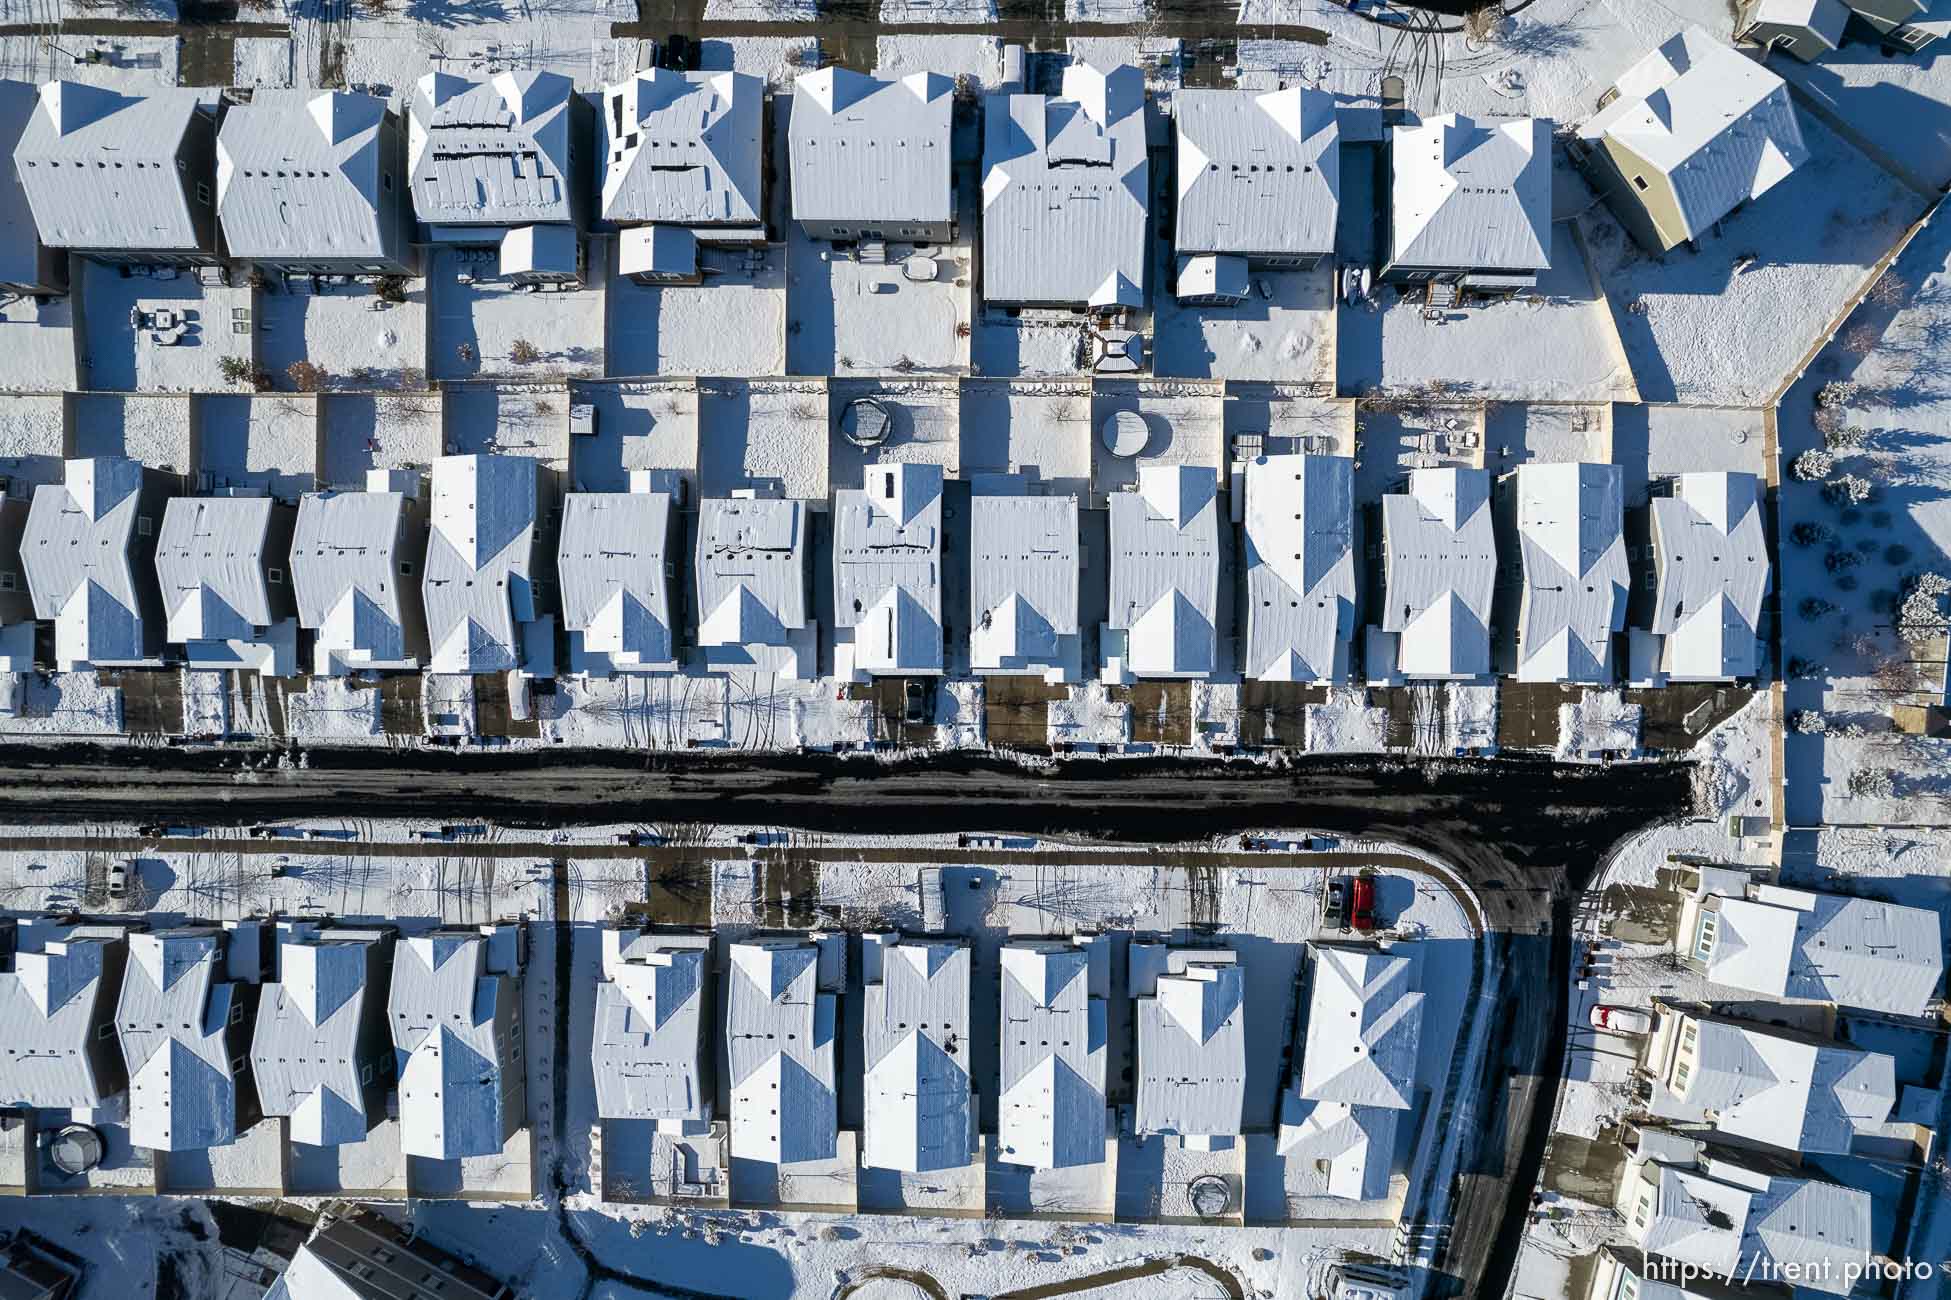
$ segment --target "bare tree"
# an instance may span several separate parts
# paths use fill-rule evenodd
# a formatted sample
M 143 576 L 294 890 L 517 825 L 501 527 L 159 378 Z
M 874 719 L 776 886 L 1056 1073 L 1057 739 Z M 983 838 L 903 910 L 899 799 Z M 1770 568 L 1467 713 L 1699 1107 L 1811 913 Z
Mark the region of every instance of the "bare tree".
M 307 393 L 314 393 L 324 390 L 330 378 L 329 372 L 317 364 L 307 360 L 300 360 L 292 363 L 286 368 L 286 374 L 297 391 Z

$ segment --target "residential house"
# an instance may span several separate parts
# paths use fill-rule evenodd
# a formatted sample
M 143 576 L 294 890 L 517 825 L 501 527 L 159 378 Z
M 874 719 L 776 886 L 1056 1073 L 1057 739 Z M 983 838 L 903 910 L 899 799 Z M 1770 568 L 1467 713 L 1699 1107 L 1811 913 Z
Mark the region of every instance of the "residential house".
M 1614 637 L 1623 629 L 1630 581 L 1623 535 L 1623 470 L 1609 463 L 1525 463 L 1497 482 L 1498 509 L 1514 526 L 1517 558 L 1505 565 L 1517 568 L 1516 607 L 1514 619 L 1499 618 L 1499 626 L 1515 626 L 1515 666 L 1513 675 L 1522 681 L 1604 684 L 1614 680 Z M 1508 544 L 1499 548 L 1508 557 Z
M 1623 225 L 1646 250 L 1658 255 L 1700 238 L 1741 205 L 1763 195 L 1809 159 L 1787 88 L 1781 77 L 1691 24 L 1633 65 L 1614 83 L 1609 101 L 1579 128 L 1577 155 Z
M 604 89 L 602 110 L 603 152 L 599 162 L 599 217 L 609 225 L 685 236 L 694 254 L 697 244 L 763 244 L 766 236 L 763 191 L 766 156 L 764 82 L 755 76 L 731 71 L 681 72 L 652 66 Z M 643 269 L 627 261 L 619 267 L 627 275 Z
M 975 488 L 971 500 L 971 669 L 978 674 L 1038 675 L 1051 682 L 1076 681 L 1081 673 L 1079 581 L 1080 543 L 1078 504 L 1075 497 L 1030 495 L 1022 479 L 1003 478 Z
M 1247 565 L 1246 677 L 1261 681 L 1340 683 L 1347 679 L 1356 597 L 1353 545 L 1353 460 L 1342 457 L 1303 455 L 1260 456 L 1246 464 L 1244 533 Z
M 1682 964 L 1716 984 L 1784 1000 L 1812 1002 L 1922 1019 L 1937 1013 L 1946 965 L 1941 919 L 1936 910 L 1887 903 L 1880 900 L 1795 889 L 1769 883 L 1737 868 L 1695 867 L 1690 889 L 1684 891 L 1674 935 L 1674 951 Z
M 1487 676 L 1491 671 L 1490 631 L 1497 566 L 1489 473 L 1473 468 L 1412 469 L 1406 491 L 1383 496 L 1378 514 L 1382 578 L 1380 620 L 1369 639 L 1368 674 L 1373 679 L 1392 669 L 1394 676 L 1414 680 L 1459 680 Z
M 229 108 L 217 138 L 217 210 L 230 256 L 270 272 L 372 276 L 416 274 L 418 267 L 412 209 L 406 186 L 406 145 L 399 120 L 381 97 L 340 91 L 279 91 L 259 89 L 250 101 Z
M 428 662 L 427 625 L 417 569 L 428 550 L 429 529 L 424 476 L 417 471 L 369 470 L 365 490 L 308 493 L 300 501 L 291 550 L 291 571 L 300 625 L 313 633 L 313 672 L 334 676 L 379 669 L 416 670 Z
M 844 954 L 835 937 L 817 936 L 756 937 L 730 944 L 725 1030 L 730 1071 L 730 1151 L 733 1159 L 774 1166 L 833 1161 L 839 1153 L 835 1066 L 837 994 L 844 978 Z
M 361 1142 L 385 1116 L 395 1069 L 386 1006 L 395 939 L 393 928 L 322 928 L 311 921 L 279 923 L 274 980 L 263 986 L 251 1049 L 252 1070 L 265 1116 L 285 1118 L 287 1141 L 323 1147 Z
M 610 926 L 603 928 L 601 976 L 597 984 L 592 1053 L 598 1115 L 607 1120 L 641 1120 L 672 1131 L 694 1131 L 713 1120 L 715 1043 L 707 1032 L 712 1023 L 713 995 L 711 937 L 708 933 L 681 933 Z
M 39 88 L 39 110 L 31 117 L 14 149 L 15 173 L 26 194 L 43 245 L 111 263 L 200 265 L 216 263 L 220 257 L 214 196 L 216 113 L 196 90 L 158 88 L 140 96 L 82 82 L 52 81 Z
M 420 77 L 409 102 L 408 166 L 415 214 L 430 243 L 496 246 L 500 251 L 499 274 L 515 283 L 570 283 L 581 278 L 580 236 L 592 183 L 587 150 L 593 130 L 586 104 L 569 79 L 554 72 L 506 70 L 479 81 L 439 70 Z
M 350 1202 L 334 1202 L 322 1211 L 311 1236 L 294 1253 L 287 1267 L 267 1291 L 263 1300 L 517 1300 L 517 1291 L 421 1237 L 415 1229 L 399 1226 L 373 1210 Z
M 862 935 L 864 1076 L 862 1165 L 919 1174 L 960 1169 L 972 1163 L 979 1153 L 978 1112 L 971 1081 L 973 1050 L 970 1034 L 971 953 L 962 940 L 907 938 L 890 932 Z
M 1599 1249 L 1584 1300 L 1788 1300 L 1791 1293 L 1786 1287 L 1764 1286 L 1731 1286 L 1715 1278 L 1691 1276 L 1669 1265 L 1651 1264 L 1642 1251 L 1629 1246 L 1607 1245 Z
M 398 1083 L 401 1148 L 406 1155 L 441 1161 L 497 1154 L 526 1123 L 527 1104 L 523 996 L 524 937 L 517 922 L 470 928 L 441 928 L 396 942 L 387 1004 Z
M 1488 294 L 1533 288 L 1540 272 L 1549 269 L 1551 240 L 1551 123 L 1540 118 L 1482 119 L 1449 112 L 1390 127 L 1387 248 L 1381 275 L 1384 281 L 1405 284 L 1440 282 Z
M 570 672 L 605 677 L 620 673 L 675 673 L 678 668 L 676 629 L 681 625 L 675 578 L 681 529 L 673 493 L 659 487 L 655 471 L 632 471 L 629 492 L 575 492 L 565 493 L 557 559 Z
M 1069 938 L 1012 938 L 1001 950 L 1000 1094 L 997 1110 L 997 1160 L 1042 1170 L 1105 1164 L 1109 1119 L 1106 1107 L 1110 939 L 1080 934 Z
M 851 674 L 838 667 L 839 676 L 934 675 L 944 671 L 941 583 L 943 473 L 939 465 L 888 463 L 866 467 L 863 489 L 842 489 L 834 493 L 833 554 L 836 659 L 851 664 Z
M 297 673 L 297 604 L 287 574 L 297 511 L 263 495 L 225 495 L 210 497 L 176 497 L 167 503 L 154 558 L 166 616 L 166 640 L 189 668 L 253 672 L 262 677 L 288 677 Z
M 89 666 L 152 666 L 160 662 L 165 640 L 165 615 L 154 567 L 157 534 L 166 502 L 176 489 L 176 480 L 121 456 L 67 460 L 64 483 L 37 486 L 21 542 L 22 563 L 37 618 L 55 625 L 55 667 L 66 672 Z
M 1309 945 L 1309 977 L 1302 1056 L 1293 1081 L 1283 1094 L 1277 1150 L 1303 1174 L 1311 1194 L 1354 1200 L 1386 1199 L 1399 1126 L 1415 1105 L 1424 995 L 1416 990 L 1418 962 L 1403 950 L 1317 943 Z
M 1734 34 L 1737 40 L 1784 52 L 1806 63 L 1813 63 L 1818 58 L 1840 47 L 1852 10 L 1843 0 L 1745 0 L 1739 7 Z
M 467 674 L 512 671 L 544 676 L 553 674 L 553 618 L 542 612 L 532 574 L 536 528 L 541 505 L 541 481 L 536 461 L 526 456 L 460 455 L 438 457 L 432 468 L 431 528 L 421 583 L 431 654 L 429 672 Z
M 1108 618 L 1101 641 L 1107 679 L 1148 678 L 1205 678 L 1219 671 L 1217 623 L 1220 579 L 1218 474 L 1208 466 L 1151 464 L 1140 467 L 1136 490 L 1109 495 L 1110 585 Z
M 792 214 L 813 240 L 892 240 L 945 243 L 954 237 L 955 209 L 951 175 L 953 82 L 937 73 L 917 72 L 893 81 L 872 78 L 834 65 L 798 77 L 794 83 L 789 130 Z
M 129 1079 L 129 1140 L 135 1146 L 164 1151 L 198 1150 L 230 1143 L 262 1118 L 250 1052 L 260 993 L 262 927 L 247 924 L 233 932 L 211 925 L 132 933 L 115 1018 Z
M 1137 1136 L 1172 1135 L 1195 1150 L 1221 1146 L 1242 1133 L 1245 1078 L 1244 972 L 1233 950 L 1173 948 L 1160 943 L 1132 942 L 1128 952 L 1128 985 L 1134 1001 L 1136 1102 L 1132 1129 Z
M 1102 309 L 1141 308 L 1146 302 L 1150 192 L 1143 75 L 1127 64 L 1106 71 L 1085 62 L 1065 67 L 1060 96 L 999 92 L 989 95 L 984 115 L 982 251 L 982 296 L 988 303 Z
M 68 287 L 68 258 L 66 252 L 48 246 L 41 238 L 30 202 L 16 167 L 0 166 L 0 291 L 10 295 L 45 297 L 66 294 Z M 41 103 L 35 86 L 25 82 L 0 79 L 0 150 L 10 159 Z
M 0 1064 L 0 1106 L 80 1111 L 99 1109 L 127 1087 L 127 1069 L 115 1039 L 115 1016 L 127 954 L 127 934 L 121 927 L 52 926 L 33 932 L 33 945 L 12 953 L 10 968 L 0 971 L 0 1036 L 9 1047 Z
M 754 670 L 808 681 L 817 674 L 818 626 L 809 596 L 811 560 L 807 503 L 788 499 L 762 498 L 748 493 L 704 500 L 700 506 L 696 563 L 698 642 L 709 671 Z
M 31 672 L 35 666 L 36 614 L 34 598 L 26 578 L 22 545 L 31 509 L 32 488 L 9 480 L 0 487 L 0 674 Z M 6 712 L 8 703 L 4 687 L 0 687 L 0 713 Z
M 1756 677 L 1759 670 L 1759 628 L 1764 598 L 1770 585 L 1768 542 L 1762 517 L 1760 480 L 1748 472 L 1684 472 L 1672 482 L 1670 495 L 1655 495 L 1646 512 L 1653 564 L 1649 579 L 1652 590 L 1639 589 L 1637 625 L 1658 639 L 1656 660 L 1659 681 L 1729 681 Z
M 1299 86 L 1280 90 L 1182 89 L 1174 94 L 1177 190 L 1173 233 L 1179 300 L 1223 304 L 1243 301 L 1250 270 L 1311 269 L 1334 254 L 1340 187 L 1340 133 L 1333 95 Z

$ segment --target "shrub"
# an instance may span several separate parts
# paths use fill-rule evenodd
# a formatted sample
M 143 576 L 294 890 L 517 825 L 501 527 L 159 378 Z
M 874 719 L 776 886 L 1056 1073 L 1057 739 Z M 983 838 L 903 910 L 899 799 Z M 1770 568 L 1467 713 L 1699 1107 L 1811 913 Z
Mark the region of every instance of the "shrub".
M 1951 591 L 1951 580 L 1939 573 L 1927 572 L 1916 575 L 1907 581 L 1897 620 L 1897 632 L 1907 642 L 1914 644 L 1925 642 L 1946 631 L 1947 627 L 1943 598 Z
M 226 382 L 234 384 L 243 384 L 251 381 L 253 377 L 253 367 L 247 358 L 228 354 L 220 359 L 218 365 L 220 374 Z
M 1803 520 L 1794 525 L 1790 533 L 1791 540 L 1796 546 L 1807 547 L 1824 544 L 1834 540 L 1835 536 L 1834 530 L 1824 524 L 1817 521 Z
M 1824 384 L 1817 392 L 1814 399 L 1818 408 L 1841 408 L 1849 405 L 1860 395 L 1861 386 L 1853 381 L 1841 380 L 1834 380 Z
M 1861 563 L 1861 557 L 1851 550 L 1831 550 L 1825 557 L 1825 566 L 1830 573 L 1840 573 Z
M 1791 466 L 1791 474 L 1797 479 L 1807 482 L 1818 482 L 1828 478 L 1835 471 L 1835 461 L 1830 453 L 1822 449 L 1810 448 L 1796 457 Z
M 540 350 L 532 341 L 522 338 L 512 341 L 509 354 L 511 361 L 519 365 L 528 365 L 539 361 L 542 355 Z
M 315 393 L 323 390 L 330 378 L 329 373 L 323 368 L 309 361 L 301 360 L 291 363 L 286 370 L 286 374 L 296 390 L 302 393 Z
M 1872 484 L 1866 479 L 1856 474 L 1845 474 L 1831 480 L 1825 485 L 1824 494 L 1834 504 L 1862 504 L 1872 495 Z
M 1824 598 L 1812 595 L 1804 598 L 1797 607 L 1803 619 L 1813 621 L 1835 611 L 1837 605 Z
M 1895 794 L 1895 774 L 1887 767 L 1858 768 L 1848 777 L 1848 791 L 1851 796 L 1861 798 L 1887 799 Z
M 1800 734 L 1824 734 L 1827 730 L 1827 716 L 1818 710 L 1799 710 L 1791 714 L 1790 721 L 1793 730 Z

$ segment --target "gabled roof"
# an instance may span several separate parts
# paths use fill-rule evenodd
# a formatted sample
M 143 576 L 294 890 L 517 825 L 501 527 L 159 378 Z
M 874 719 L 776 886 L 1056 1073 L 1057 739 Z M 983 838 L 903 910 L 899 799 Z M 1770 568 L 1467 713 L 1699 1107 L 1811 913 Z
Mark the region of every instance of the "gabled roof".
M 1478 119 L 1452 113 L 1391 127 L 1391 265 L 1519 272 L 1548 269 L 1551 213 L 1551 124 L 1543 119 Z
M 1277 1151 L 1287 1159 L 1290 1177 L 1299 1174 L 1306 1193 L 1355 1200 L 1378 1200 L 1387 1197 L 1400 1111 L 1392 1108 L 1303 1099 L 1290 1089 L 1283 1094 Z
M 40 87 L 40 108 L 26 128 L 12 155 L 45 245 L 83 250 L 178 252 L 211 251 L 191 212 L 192 185 L 213 179 L 179 171 L 192 121 L 200 110 L 195 90 L 161 88 L 139 97 L 80 82 L 52 81 Z
M 1655 497 L 1649 506 L 1657 588 L 1651 631 L 1664 637 L 1661 668 L 1671 676 L 1688 680 L 1751 677 L 1757 670 L 1757 628 L 1769 577 L 1767 541 L 1761 517 L 1759 480 L 1747 473 L 1701 472 L 1680 475 L 1672 497 Z
M 756 940 L 732 944 L 729 953 L 726 1035 L 731 1076 L 731 1150 L 733 1157 L 780 1165 L 831 1159 L 837 1152 L 837 1107 L 834 1070 L 835 998 L 817 990 L 819 951 L 812 941 Z
M 19 178 L 20 167 L 0 164 L 0 283 L 39 286 L 46 284 L 41 242 L 27 194 Z M 12 160 L 14 147 L 39 110 L 40 102 L 36 88 L 25 82 L 0 78 L 0 160 Z
M 941 615 L 942 469 L 937 465 L 899 463 L 868 466 L 863 489 L 843 489 L 834 494 L 833 558 L 836 625 L 855 628 L 855 667 L 874 673 L 939 672 L 943 666 Z
M 63 938 L 50 938 L 39 948 L 17 952 L 12 971 L 0 972 L 0 1038 L 9 1048 L 0 1061 L 0 1104 L 58 1109 L 99 1107 L 117 1088 L 114 1080 L 99 1077 L 90 1052 L 102 1026 L 112 1024 L 114 990 L 109 977 L 119 969 L 123 939 L 100 936 L 81 937 L 62 931 Z
M 1643 1227 L 1632 1228 L 1646 1254 L 1701 1266 L 1721 1276 L 1784 1277 L 1792 1266 L 1801 1286 L 1841 1296 L 1854 1289 L 1845 1268 L 1853 1264 L 1859 1272 L 1871 1254 L 1872 1210 L 1869 1193 L 1825 1182 L 1765 1174 L 1724 1158 L 1710 1161 L 1705 1171 L 1657 1163 L 1650 1172 L 1655 1190 L 1652 1211 Z M 1625 1176 L 1637 1176 L 1631 1163 Z
M 1940 916 L 1933 910 L 1763 885 L 1746 898 L 1724 898 L 1719 902 L 1713 946 L 1706 960 L 1707 976 L 1716 983 L 1782 997 L 1812 1000 L 1906 1016 L 1927 1016 L 1944 977 L 1945 956 Z
M 1158 974 L 1150 991 L 1135 984 L 1137 1063 L 1135 1129 L 1139 1134 L 1236 1135 L 1241 1129 L 1245 1070 L 1244 973 L 1232 953 L 1174 949 L 1166 953 L 1166 970 Z
M 953 82 L 937 73 L 917 72 L 893 81 L 877 80 L 835 65 L 796 78 L 789 129 L 793 217 L 805 223 L 947 223 L 954 217 L 950 178 Z
M 692 941 L 667 943 L 654 934 L 627 935 L 606 930 L 604 978 L 598 983 L 592 1052 L 598 1111 L 602 1118 L 701 1122 L 712 1118 L 712 1100 L 706 1087 L 701 1056 L 702 1031 L 709 1015 L 709 948 Z
M 155 558 L 167 619 L 167 640 L 172 643 L 206 640 L 250 641 L 273 621 L 266 575 L 266 545 L 274 502 L 268 497 L 173 498 L 166 505 Z M 268 557 L 281 568 L 284 557 Z
M 57 656 L 64 664 L 142 660 L 149 640 L 143 627 L 137 575 L 130 556 L 141 499 L 144 471 L 141 463 L 121 456 L 66 461 L 65 483 L 37 486 L 21 542 L 22 561 L 38 618 L 56 622 Z
M 1126 666 L 1138 676 L 1207 676 L 1217 669 L 1217 619 L 1219 578 L 1217 472 L 1206 466 L 1152 464 L 1140 467 L 1137 492 L 1111 493 L 1109 508 L 1111 562 L 1108 626 L 1127 631 Z
M 401 593 L 416 589 L 416 579 L 401 572 L 400 561 L 418 559 L 398 554 L 402 517 L 408 503 L 405 493 L 390 491 L 308 493 L 300 501 L 291 552 L 292 577 L 301 626 L 314 630 L 317 644 L 351 665 L 412 665 L 424 648 L 408 642 Z
M 652 67 L 604 90 L 600 195 L 601 218 L 614 222 L 653 222 L 692 226 L 753 225 L 762 221 L 762 145 L 764 85 L 757 77 L 735 72 L 680 72 Z
M 632 492 L 565 494 L 558 550 L 558 570 L 565 630 L 581 637 L 584 651 L 604 655 L 613 667 L 675 671 L 677 665 L 670 584 L 666 574 L 673 502 L 668 492 Z
M 1424 995 L 1414 990 L 1417 969 L 1409 956 L 1360 948 L 1315 943 L 1306 1039 L 1297 1090 L 1303 1099 L 1407 1110 L 1413 1103 Z
M 1352 543 L 1353 513 L 1353 462 L 1350 458 L 1306 455 L 1260 456 L 1247 465 L 1245 480 L 1245 525 L 1248 611 L 1246 676 L 1263 681 L 1335 681 L 1345 674 L 1348 643 L 1353 631 L 1355 583 Z
M 217 203 L 227 248 L 237 258 L 386 258 L 398 255 L 399 233 L 382 219 L 383 186 L 400 183 L 381 131 L 389 115 L 384 99 L 340 91 L 259 91 L 250 102 L 228 107 L 217 140 Z
M 524 1119 L 509 1108 L 509 1100 L 522 1095 L 521 1063 L 506 1058 L 497 1016 L 519 1019 L 520 977 L 513 964 L 497 961 L 497 939 L 477 933 L 439 930 L 398 942 L 388 998 L 388 1013 L 398 1068 L 402 1148 L 407 1154 L 442 1160 L 496 1154 Z
M 1178 186 L 1174 244 L 1178 253 L 1224 253 L 1305 256 L 1332 253 L 1337 223 L 1340 173 L 1338 120 L 1333 97 L 1324 91 L 1292 87 L 1259 93 L 1228 89 L 1181 89 L 1174 94 Z
M 439 673 L 480 673 L 514 669 L 521 659 L 518 625 L 534 618 L 530 577 L 538 497 L 536 461 L 526 456 L 460 455 L 437 458 L 432 471 L 431 531 L 422 582 L 431 657 L 428 670 Z
M 1062 97 L 999 93 L 990 95 L 984 116 L 983 189 L 983 297 L 991 301 L 1138 307 L 1144 304 L 1148 253 L 1149 178 L 1142 74 L 1125 64 L 1106 72 L 1086 63 L 1065 68 Z
M 369 983 L 376 953 L 390 951 L 392 939 L 381 932 L 281 934 L 278 981 L 264 985 L 251 1050 L 253 1074 L 265 1116 L 290 1116 L 289 1140 L 321 1147 L 362 1141 L 377 1118 L 365 1107 L 372 1080 L 361 1073 L 375 1065 L 367 1053 L 386 1042 L 382 991 Z
M 1611 140 L 1671 182 L 1687 238 L 1701 234 L 1744 201 L 1760 196 L 1809 159 L 1785 82 L 1772 71 L 1716 39 L 1698 26 L 1690 25 L 1632 65 L 1615 83 L 1616 96 L 1579 128 L 1585 141 Z
M 1108 964 L 1105 941 L 1028 940 L 1011 942 L 1002 948 L 1001 1091 L 998 1107 L 997 1158 L 1003 1162 L 1045 1169 L 1103 1163 L 1105 1157 Z
M 238 1096 L 226 1034 L 237 987 L 221 978 L 225 939 L 221 931 L 195 929 L 129 935 L 129 955 L 116 1014 L 116 1024 L 129 1075 L 129 1126 L 131 1144 L 158 1150 L 194 1150 L 227 1144 L 237 1136 Z
M 1079 539 L 1078 506 L 1075 496 L 975 495 L 971 497 L 971 591 L 972 597 L 971 664 L 978 670 L 1009 669 L 1035 673 L 1062 666 L 1079 628 Z
M 573 85 L 568 78 L 549 71 L 500 72 L 481 82 L 446 72 L 429 72 L 418 80 L 410 100 L 409 167 L 416 217 L 428 225 L 519 225 L 540 222 L 565 223 L 574 221 L 570 172 Z
M 1606 682 L 1612 678 L 1611 637 L 1623 627 L 1629 577 L 1623 534 L 1623 472 L 1617 464 L 1569 463 L 1525 463 L 1516 470 L 1517 522 L 1523 577 L 1518 636 L 1518 679 L 1525 681 Z
M 1399 636 L 1398 671 L 1409 677 L 1474 677 L 1490 672 L 1490 616 L 1496 573 L 1496 548 L 1490 501 L 1491 476 L 1481 469 L 1445 468 L 1412 470 L 1408 492 L 1387 494 L 1382 499 L 1382 540 L 1386 586 L 1380 627 Z
M 735 652 L 722 658 L 727 667 L 741 661 L 759 665 L 782 660 L 781 671 L 811 674 L 812 664 L 798 662 L 814 623 L 807 588 L 807 517 L 805 503 L 789 499 L 736 497 L 706 499 L 700 506 L 696 566 L 698 642 L 709 651 L 719 649 Z
M 1895 1061 L 1885 1054 L 1861 1052 L 1839 1044 L 1773 1034 L 1758 1026 L 1708 1017 L 1690 1017 L 1685 1025 L 1698 1033 L 1697 1052 L 1682 1094 L 1687 1110 L 1703 1112 L 1719 1132 L 1795 1152 L 1848 1153 L 1856 1134 L 1885 1123 L 1896 1102 Z
M 970 954 L 966 944 L 953 940 L 884 939 L 870 935 L 863 938 L 863 951 L 878 950 L 867 956 L 863 1016 L 865 1129 L 861 1163 L 871 1167 L 916 1172 L 964 1168 L 976 1157 L 975 1114 L 970 1075 L 973 1047 L 970 1038 Z

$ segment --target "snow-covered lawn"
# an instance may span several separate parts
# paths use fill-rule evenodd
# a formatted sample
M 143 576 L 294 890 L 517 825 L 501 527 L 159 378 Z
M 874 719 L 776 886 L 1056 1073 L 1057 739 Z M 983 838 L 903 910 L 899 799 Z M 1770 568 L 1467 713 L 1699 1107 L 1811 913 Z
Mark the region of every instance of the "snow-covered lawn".
M 1154 298 L 1153 372 L 1161 376 L 1333 383 L 1336 369 L 1336 316 L 1331 262 L 1310 271 L 1257 271 L 1251 276 L 1255 292 L 1245 302 L 1232 306 L 1198 306 L 1182 304 L 1164 288 L 1163 262 L 1171 256 L 1169 248 L 1162 253 Z
M 324 487 L 363 489 L 366 472 L 372 469 L 426 468 L 443 453 L 443 395 L 435 391 L 367 394 L 327 394 L 320 399 L 321 426 L 318 480 Z
M 386 303 L 369 286 L 326 286 L 319 291 L 269 286 L 257 295 L 257 364 L 280 389 L 292 389 L 291 365 L 304 360 L 326 372 L 326 389 L 416 387 L 424 383 L 428 357 L 426 280 L 416 279 L 407 283 L 405 303 Z
M 697 490 L 699 403 L 696 385 L 690 380 L 662 380 L 620 384 L 579 384 L 572 386 L 569 401 L 594 406 L 595 433 L 570 439 L 570 491 L 625 491 L 631 470 L 675 470 L 684 478 L 694 496 Z
M 181 474 L 193 469 L 192 440 L 192 400 L 186 396 L 87 393 L 73 395 L 69 447 L 72 457 L 126 456 L 143 462 L 149 468 Z
M 752 266 L 744 252 L 700 249 L 700 262 L 713 273 L 697 286 L 643 286 L 625 277 L 612 277 L 607 292 L 607 373 L 612 376 L 654 375 L 763 376 L 787 373 L 787 288 L 783 253 L 776 248 L 765 250 L 761 264 Z
M 495 272 L 494 252 L 489 250 L 485 261 L 463 262 L 464 250 L 479 257 L 480 251 L 442 247 L 429 252 L 428 282 L 432 319 L 427 367 L 430 376 L 445 380 L 490 376 L 535 380 L 604 373 L 604 307 L 608 241 L 593 238 L 586 243 L 586 285 L 575 290 L 524 292 L 492 278 L 462 284 L 457 276 L 491 277 Z M 536 355 L 527 358 L 522 342 L 533 346 Z
M 231 386 L 224 377 L 221 363 L 228 357 L 248 364 L 252 357 L 254 293 L 239 275 L 231 286 L 203 285 L 193 271 L 120 274 L 119 269 L 76 257 L 70 261 L 71 292 L 80 297 L 84 339 L 81 370 L 88 388 L 113 391 L 220 391 Z M 164 328 L 171 316 L 179 323 Z
M 254 487 L 291 502 L 315 486 L 320 399 L 304 394 L 258 396 L 208 395 L 192 398 L 192 437 L 196 452 L 195 469 L 214 476 L 213 486 Z

